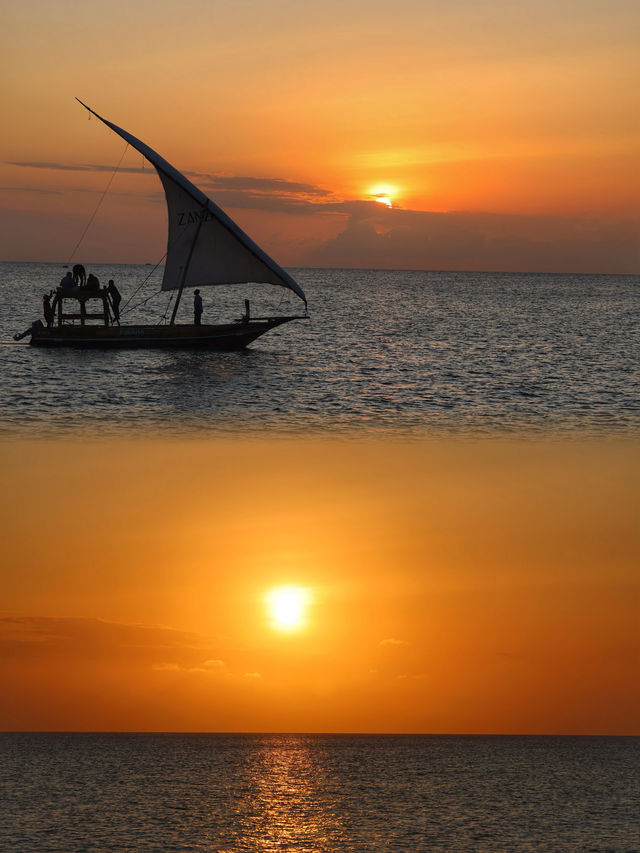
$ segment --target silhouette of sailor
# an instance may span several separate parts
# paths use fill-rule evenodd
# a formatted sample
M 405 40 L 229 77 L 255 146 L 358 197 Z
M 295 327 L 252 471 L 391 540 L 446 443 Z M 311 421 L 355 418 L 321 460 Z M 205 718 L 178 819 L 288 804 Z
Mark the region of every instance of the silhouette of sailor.
M 120 318 L 119 307 L 122 297 L 113 280 L 109 280 L 107 287 L 107 292 L 110 298 L 115 320 L 119 323 Z
M 84 266 L 81 264 L 75 264 L 72 271 L 73 281 L 75 285 L 81 287 L 85 286 L 86 282 L 86 272 Z
M 53 325 L 54 317 L 54 312 L 51 303 L 50 298 L 51 294 L 45 294 L 43 297 L 43 311 L 47 327 L 49 328 Z
M 62 279 L 59 286 L 66 289 L 72 289 L 74 286 L 74 282 L 71 270 L 70 269 Z
M 201 318 L 203 311 L 203 305 L 202 298 L 200 295 L 200 290 L 196 289 L 194 292 L 194 323 L 197 327 L 201 325 Z

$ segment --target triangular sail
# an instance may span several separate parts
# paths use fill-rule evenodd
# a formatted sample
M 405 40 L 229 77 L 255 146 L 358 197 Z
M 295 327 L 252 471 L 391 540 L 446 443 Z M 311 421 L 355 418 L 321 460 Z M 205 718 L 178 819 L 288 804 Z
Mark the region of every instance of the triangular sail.
M 306 303 L 306 297 L 297 282 L 261 249 L 213 202 L 181 173 L 143 142 L 99 115 L 81 101 L 78 102 L 137 150 L 154 166 L 162 182 L 167 203 L 169 224 L 167 252 L 162 290 L 253 282 L 274 284 L 290 289 Z

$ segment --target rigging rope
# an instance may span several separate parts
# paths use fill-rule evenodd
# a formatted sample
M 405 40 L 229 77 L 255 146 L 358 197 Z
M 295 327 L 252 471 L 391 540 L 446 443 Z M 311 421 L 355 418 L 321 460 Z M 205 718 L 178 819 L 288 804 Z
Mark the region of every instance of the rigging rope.
M 163 315 L 162 316 L 158 324 L 158 325 L 162 325 L 167 318 L 168 313 L 170 308 L 175 294 L 172 292 L 169 299 Z
M 67 264 L 70 263 L 83 240 L 95 217 L 106 195 L 110 188 L 112 182 L 121 165 L 130 143 L 127 142 L 121 157 L 110 178 L 108 183 L 99 200 L 97 205 L 86 226 L 81 236 L 68 259 Z
M 144 286 L 166 258 L 166 252 L 148 274 L 128 298 L 121 310 L 121 315 L 127 313 L 144 304 L 153 296 L 157 294 L 155 292 L 151 294 L 141 302 L 128 308 L 128 307 L 136 295 Z

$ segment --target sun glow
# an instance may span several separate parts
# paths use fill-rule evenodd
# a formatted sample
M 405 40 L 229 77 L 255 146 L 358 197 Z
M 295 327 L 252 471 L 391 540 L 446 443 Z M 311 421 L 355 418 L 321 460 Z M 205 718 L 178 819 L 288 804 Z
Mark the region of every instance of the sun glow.
M 267 609 L 270 616 L 272 626 L 278 630 L 291 632 L 299 630 L 306 624 L 306 612 L 310 599 L 310 594 L 308 590 L 298 586 L 282 586 L 270 590 L 266 596 Z
M 396 192 L 396 188 L 386 185 L 379 185 L 372 188 L 369 193 L 370 197 L 372 197 L 375 202 L 386 206 L 389 208 L 393 207 L 392 197 Z

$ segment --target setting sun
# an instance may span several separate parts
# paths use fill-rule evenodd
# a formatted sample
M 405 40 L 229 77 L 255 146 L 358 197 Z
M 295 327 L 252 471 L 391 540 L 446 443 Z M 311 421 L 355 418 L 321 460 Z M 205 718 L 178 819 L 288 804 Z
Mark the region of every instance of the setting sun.
M 310 597 L 308 590 L 295 586 L 281 586 L 268 591 L 266 598 L 268 611 L 272 626 L 282 631 L 296 631 L 303 627 L 305 623 L 306 610 Z
M 396 192 L 396 188 L 388 185 L 377 185 L 371 189 L 369 194 L 375 202 L 386 206 L 390 208 L 393 206 L 392 197 Z

